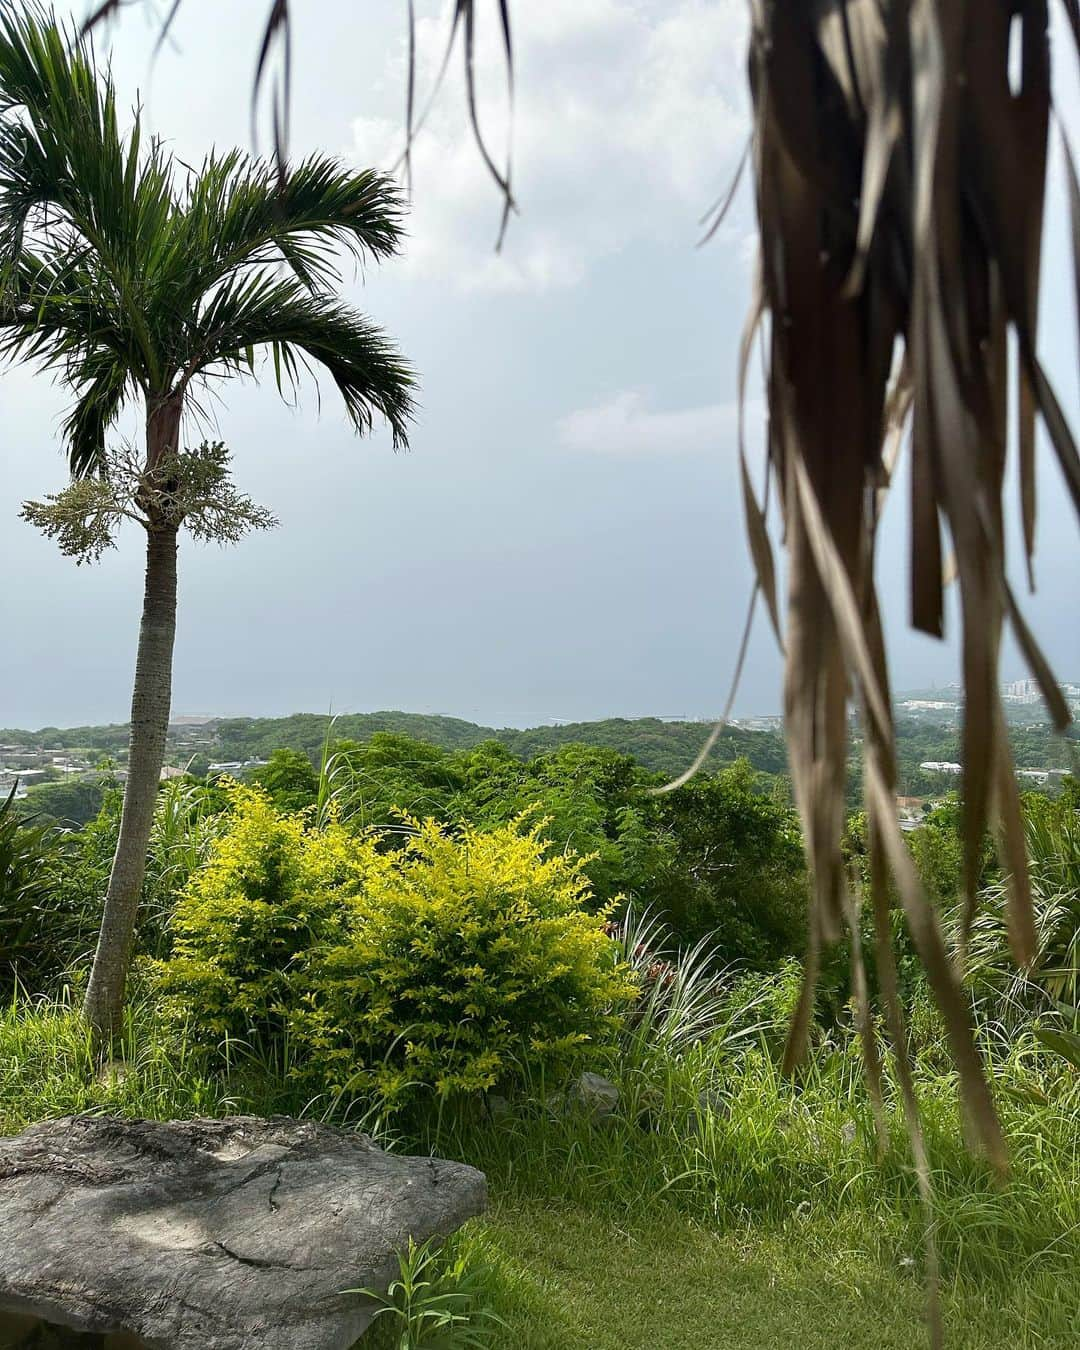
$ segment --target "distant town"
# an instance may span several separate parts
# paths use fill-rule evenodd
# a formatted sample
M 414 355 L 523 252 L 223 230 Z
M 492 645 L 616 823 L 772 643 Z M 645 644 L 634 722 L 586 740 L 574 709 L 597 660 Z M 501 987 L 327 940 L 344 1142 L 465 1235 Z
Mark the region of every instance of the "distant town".
M 895 708 L 899 715 L 922 717 L 935 721 L 959 718 L 963 706 L 961 685 L 954 683 L 941 688 L 899 695 Z M 1038 722 L 1046 721 L 1047 713 L 1038 681 L 1029 678 L 1005 683 L 1001 687 L 1001 695 L 1009 720 Z M 1080 683 L 1066 682 L 1059 686 L 1074 717 L 1080 714 Z
M 25 798 L 31 789 L 41 784 L 83 779 L 97 781 L 105 777 L 122 784 L 126 777 L 126 747 L 111 743 L 97 754 L 83 743 L 85 731 L 108 732 L 113 728 L 79 728 L 72 733 L 79 743 L 70 747 L 56 747 L 53 733 L 35 745 L 29 737 L 12 744 L 0 744 L 0 794 L 6 797 L 14 790 L 16 800 Z M 210 716 L 178 716 L 170 725 L 167 761 L 161 772 L 162 781 L 182 777 L 194 771 L 200 777 L 223 775 L 236 776 L 265 763 L 265 759 L 213 760 L 206 753 L 218 743 L 213 731 L 220 719 Z M 120 736 L 95 738 L 118 743 L 125 729 L 115 728 Z

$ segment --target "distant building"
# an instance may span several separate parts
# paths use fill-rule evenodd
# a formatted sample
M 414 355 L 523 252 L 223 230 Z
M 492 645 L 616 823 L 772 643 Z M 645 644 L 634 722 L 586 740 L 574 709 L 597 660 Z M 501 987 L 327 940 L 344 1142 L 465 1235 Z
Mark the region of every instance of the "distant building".
M 1017 777 L 1027 779 L 1043 785 L 1049 780 L 1050 774 L 1050 770 L 1040 769 L 1021 768 L 1016 770 Z
M 23 785 L 39 782 L 46 778 L 46 771 L 42 769 L 2 769 L 0 773 L 0 787 L 9 790 L 12 784 L 16 781 Z
M 920 769 L 930 772 L 944 773 L 949 774 L 960 774 L 962 770 L 961 765 L 958 763 L 943 761 L 926 761 L 919 764 Z
M 1002 693 L 1005 700 L 1021 704 L 1031 704 L 1038 703 L 1041 699 L 1041 692 L 1037 682 L 1031 678 L 1007 683 L 1003 686 Z
M 86 761 L 76 760 L 66 756 L 53 756 L 51 762 L 54 769 L 65 775 L 81 775 L 90 771 L 90 766 Z
M 242 761 L 236 761 L 213 763 L 208 766 L 208 775 L 226 775 L 234 777 L 247 770 L 265 765 L 267 760 L 255 758 Z

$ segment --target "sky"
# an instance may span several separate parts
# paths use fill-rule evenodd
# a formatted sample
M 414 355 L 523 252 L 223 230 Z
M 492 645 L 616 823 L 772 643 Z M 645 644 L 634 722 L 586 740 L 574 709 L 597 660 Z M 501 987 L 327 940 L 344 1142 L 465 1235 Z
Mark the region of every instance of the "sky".
M 752 583 L 736 473 L 735 358 L 750 288 L 755 231 L 748 183 L 714 240 L 698 249 L 700 217 L 728 185 L 746 140 L 745 0 L 552 0 L 515 4 L 514 188 L 519 206 L 500 254 L 494 252 L 501 205 L 466 129 L 456 61 L 416 144 L 409 235 L 403 256 L 346 282 L 346 297 L 386 329 L 419 372 L 420 406 L 408 453 L 395 453 L 383 428 L 364 440 L 352 434 L 333 388 L 303 387 L 296 408 L 281 403 L 272 379 L 220 388 L 214 432 L 232 448 L 239 485 L 278 516 L 280 528 L 229 548 L 183 543 L 173 705 L 175 714 L 259 715 L 400 708 L 510 726 L 626 715 L 714 717 L 724 702 Z M 126 720 L 141 599 L 142 541 L 133 530 L 97 566 L 77 568 L 17 515 L 21 501 L 60 489 L 67 475 L 57 430 L 67 399 L 45 376 L 25 368 L 0 370 L 0 633 L 4 634 L 0 725 L 30 727 Z M 157 28 L 147 3 L 125 8 L 104 37 L 123 103 L 141 96 L 146 122 L 186 163 L 197 163 L 212 145 L 252 147 L 250 90 L 265 1 L 183 0 L 170 43 L 153 59 Z M 295 7 L 291 146 L 389 170 L 402 149 L 406 64 L 404 5 L 307 0 Z M 1045 442 L 1040 446 L 1038 591 L 1024 606 L 1061 679 L 1080 679 L 1077 522 Z M 904 471 L 887 507 L 879 570 L 895 689 L 924 687 L 956 678 L 956 647 L 908 633 Z M 1052 159 L 1039 346 L 1066 413 L 1078 419 L 1077 336 L 1060 154 Z M 779 711 L 781 658 L 763 620 L 755 631 L 734 712 L 742 717 Z M 506 100 L 492 3 L 480 33 L 480 108 L 494 148 L 507 142 Z M 433 85 L 447 31 L 446 5 L 418 4 L 418 103 Z M 1059 109 L 1080 145 L 1080 105 L 1071 55 L 1059 41 Z M 750 391 L 750 445 L 760 455 L 761 396 Z M 1007 644 L 1002 677 L 1027 674 Z M 86 0 L 60 6 L 82 18 Z

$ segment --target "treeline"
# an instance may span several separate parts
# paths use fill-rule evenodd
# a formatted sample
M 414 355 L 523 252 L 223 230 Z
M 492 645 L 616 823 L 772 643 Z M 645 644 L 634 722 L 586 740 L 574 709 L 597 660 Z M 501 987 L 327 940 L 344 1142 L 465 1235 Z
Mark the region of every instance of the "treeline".
M 340 715 L 333 722 L 332 736 L 360 741 L 382 732 L 404 735 L 449 750 L 465 750 L 493 740 L 521 759 L 528 759 L 574 743 L 604 748 L 632 757 L 650 771 L 674 776 L 692 763 L 708 735 L 709 727 L 697 722 L 668 722 L 656 718 L 614 719 L 523 729 L 486 727 L 459 719 L 398 712 Z M 329 719 L 309 713 L 278 719 L 232 719 L 215 724 L 219 752 L 223 759 L 265 758 L 279 748 L 300 749 L 317 761 L 327 737 Z M 786 751 L 781 733 L 725 728 L 708 762 L 713 767 L 744 758 L 758 771 L 781 774 L 786 768 Z
M 630 755 L 649 771 L 670 775 L 680 773 L 694 760 L 711 730 L 707 724 L 646 718 L 617 718 L 524 729 L 490 727 L 451 717 L 394 711 L 336 715 L 302 713 L 280 718 L 235 718 L 215 720 L 204 728 L 210 744 L 199 747 L 203 758 L 227 761 L 268 758 L 277 748 L 299 749 L 317 763 L 328 738 L 364 741 L 381 732 L 403 735 L 448 750 L 465 750 L 495 740 L 524 760 L 570 744 L 592 745 Z M 127 751 L 128 726 L 117 724 L 102 727 L 46 728 L 36 731 L 0 729 L 0 744 L 49 749 L 85 749 L 123 758 Z M 782 733 L 729 727 L 721 735 L 707 764 L 712 768 L 744 757 L 760 772 L 783 773 L 786 769 L 786 753 Z M 173 728 L 174 749 L 191 742 L 178 738 Z M 198 738 L 203 728 L 190 728 Z
M 129 724 L 106 724 L 108 725 L 59 728 L 50 726 L 34 730 L 7 728 L 0 729 L 0 745 L 21 747 L 27 749 L 61 750 L 74 749 L 98 750 L 111 755 L 127 750 L 129 735 Z

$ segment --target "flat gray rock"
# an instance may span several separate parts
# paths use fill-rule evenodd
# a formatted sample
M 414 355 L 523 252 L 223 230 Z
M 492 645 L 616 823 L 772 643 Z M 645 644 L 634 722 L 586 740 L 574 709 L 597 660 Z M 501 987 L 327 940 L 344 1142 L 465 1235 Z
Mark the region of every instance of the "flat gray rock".
M 360 1286 L 384 1290 L 397 1271 L 396 1254 L 413 1239 L 448 1234 L 485 1207 L 485 1176 L 464 1164 L 385 1153 L 364 1137 L 310 1122 L 249 1117 L 181 1122 L 130 1121 L 112 1117 L 73 1117 L 41 1122 L 14 1137 L 0 1138 L 0 1345 L 18 1345 L 36 1318 L 81 1332 L 107 1333 L 105 1343 L 188 1350 L 347 1350 L 368 1326 L 374 1307 L 342 1291 Z

